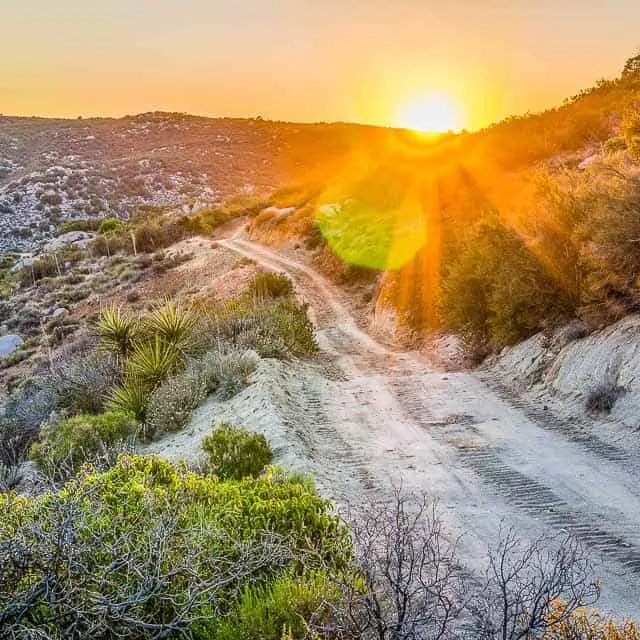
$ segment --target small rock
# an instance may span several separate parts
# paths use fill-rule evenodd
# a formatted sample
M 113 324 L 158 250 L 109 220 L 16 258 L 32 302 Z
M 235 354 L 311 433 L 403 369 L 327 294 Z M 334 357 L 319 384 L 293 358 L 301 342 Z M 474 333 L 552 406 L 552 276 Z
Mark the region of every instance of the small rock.
M 23 341 L 21 337 L 17 335 L 6 335 L 0 337 L 0 357 L 2 357 L 10 355 L 18 349 L 23 343 Z
M 580 170 L 585 170 L 598 159 L 598 155 L 594 154 L 583 159 L 579 164 L 577 168 Z
M 52 316 L 53 319 L 60 319 L 70 314 L 69 310 L 63 307 L 58 307 L 53 311 Z

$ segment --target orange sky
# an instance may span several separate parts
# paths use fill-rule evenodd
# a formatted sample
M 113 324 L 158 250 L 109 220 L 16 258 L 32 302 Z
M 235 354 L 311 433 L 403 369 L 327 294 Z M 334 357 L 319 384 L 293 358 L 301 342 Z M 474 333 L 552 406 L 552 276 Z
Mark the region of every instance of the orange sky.
M 207 115 L 255 116 L 296 121 L 353 121 L 390 125 L 402 105 L 431 92 L 449 93 L 466 114 L 464 125 L 474 129 L 508 115 L 552 106 L 602 77 L 614 77 L 639 44 L 640 4 L 639 0 L 253 0 L 55 0 L 7 0 L 1 10 L 3 33 L 0 43 L 0 113 L 55 116 L 100 115 L 116 116 L 154 110 L 182 111 Z

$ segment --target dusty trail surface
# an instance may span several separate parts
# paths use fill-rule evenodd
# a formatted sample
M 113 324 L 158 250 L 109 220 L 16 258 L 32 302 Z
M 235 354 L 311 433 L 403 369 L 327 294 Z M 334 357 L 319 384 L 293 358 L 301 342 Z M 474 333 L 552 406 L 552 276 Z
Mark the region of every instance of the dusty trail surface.
M 309 267 L 237 237 L 219 243 L 261 264 L 264 268 L 288 273 L 307 302 L 316 325 L 323 356 L 319 364 L 262 362 L 253 385 L 229 403 L 210 402 L 198 411 L 189 430 L 157 445 L 157 451 L 169 455 L 195 454 L 201 438 L 208 432 L 212 419 L 233 419 L 268 435 L 280 464 L 313 474 L 321 491 L 338 503 L 357 502 L 384 495 L 395 481 L 410 489 L 424 490 L 439 499 L 441 512 L 452 535 L 462 535 L 461 558 L 474 570 L 484 569 L 487 546 L 495 540 L 502 523 L 515 527 L 524 540 L 565 530 L 579 537 L 589 550 L 604 590 L 599 607 L 618 616 L 640 617 L 640 489 L 637 454 L 586 442 L 542 419 L 543 413 L 501 397 L 472 372 L 443 373 L 415 353 L 394 351 L 379 344 L 357 326 L 334 287 Z

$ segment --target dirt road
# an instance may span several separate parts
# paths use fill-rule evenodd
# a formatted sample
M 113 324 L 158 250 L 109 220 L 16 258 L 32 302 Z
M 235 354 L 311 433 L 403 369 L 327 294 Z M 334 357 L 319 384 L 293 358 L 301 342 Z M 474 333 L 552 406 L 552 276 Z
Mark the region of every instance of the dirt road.
M 640 617 L 640 492 L 638 455 L 596 442 L 587 442 L 557 427 L 538 409 L 503 399 L 473 372 L 443 373 L 415 353 L 396 352 L 381 345 L 357 327 L 335 288 L 309 267 L 237 237 L 220 244 L 271 269 L 288 273 L 311 308 L 326 366 L 280 366 L 270 372 L 271 395 L 278 398 L 271 403 L 275 413 L 270 418 L 266 403 L 242 417 L 259 429 L 271 420 L 281 422 L 280 450 L 294 452 L 299 468 L 313 472 L 322 491 L 338 502 L 360 500 L 386 492 L 394 481 L 410 489 L 422 489 L 439 498 L 442 515 L 453 534 L 462 534 L 461 554 L 470 567 L 480 570 L 484 567 L 487 545 L 496 539 L 501 524 L 515 527 L 524 540 L 564 529 L 580 538 L 589 550 L 604 590 L 600 606 L 618 616 Z

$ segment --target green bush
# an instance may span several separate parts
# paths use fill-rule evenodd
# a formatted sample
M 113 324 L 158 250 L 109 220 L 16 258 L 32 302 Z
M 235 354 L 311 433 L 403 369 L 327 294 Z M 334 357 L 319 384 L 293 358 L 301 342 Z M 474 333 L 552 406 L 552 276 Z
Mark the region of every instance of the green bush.
M 84 462 L 105 451 L 116 444 L 134 439 L 138 433 L 139 425 L 131 415 L 123 412 L 112 411 L 97 415 L 79 415 L 45 427 L 40 434 L 40 440 L 32 446 L 31 457 L 50 475 L 59 476 L 61 472 L 76 472 Z
M 0 627 L 8 636 L 89 637 L 98 640 L 121 637 L 145 640 L 162 636 L 209 640 L 235 606 L 235 595 L 247 585 L 260 585 L 295 567 L 300 553 L 330 567 L 344 565 L 350 556 L 350 540 L 344 527 L 308 484 L 268 477 L 224 482 L 182 470 L 156 457 L 121 456 L 116 464 L 104 473 L 85 472 L 59 492 L 34 498 L 0 494 L 0 547 L 3 551 L 0 575 Z
M 123 221 L 119 219 L 110 217 L 102 220 L 97 232 L 101 235 L 113 235 L 117 234 L 122 233 L 126 230 L 127 224 Z
M 310 637 L 309 622 L 313 622 L 314 626 L 321 626 L 328 623 L 331 618 L 332 604 L 337 605 L 340 597 L 340 592 L 327 573 L 322 571 L 311 571 L 301 575 L 285 574 L 266 586 L 249 586 L 243 592 L 238 604 L 231 615 L 224 622 L 215 636 L 215 640 L 280 640 L 286 630 L 292 640 L 304 640 Z
M 267 326 L 275 336 L 281 338 L 285 345 L 288 354 L 301 357 L 316 354 L 318 348 L 314 333 L 314 327 L 308 317 L 306 304 L 301 305 L 292 300 L 279 300 L 275 304 L 268 306 L 264 309 L 264 318 Z M 268 348 L 261 355 L 268 356 Z
M 293 282 L 285 275 L 280 273 L 262 272 L 257 274 L 250 283 L 248 287 L 248 291 L 249 295 L 254 295 L 260 297 L 278 298 L 288 296 L 293 293 Z
M 109 305 L 101 310 L 100 315 L 96 324 L 96 331 L 101 340 L 100 347 L 105 350 L 113 352 L 125 358 L 132 350 L 139 331 L 138 321 L 127 314 L 121 308 L 114 305 Z
M 132 252 L 132 238 L 127 234 L 122 233 L 118 234 L 100 235 L 91 243 L 90 248 L 92 255 L 97 256 L 111 256 L 121 251 L 125 251 Z
M 175 221 L 168 221 L 163 223 L 153 222 L 143 222 L 134 226 L 133 231 L 136 251 L 147 253 L 152 253 L 158 250 L 172 245 L 181 240 L 187 235 L 183 227 Z
M 545 269 L 536 257 L 515 233 L 496 219 L 489 218 L 482 221 L 457 256 L 449 262 L 444 278 L 442 311 L 448 328 L 463 334 L 476 344 L 498 347 L 513 344 L 528 337 L 543 328 L 545 322 L 569 317 L 574 309 L 570 294 Z
M 253 350 L 263 357 L 287 358 L 292 356 L 303 357 L 315 354 L 318 348 L 314 333 L 314 328 L 307 315 L 307 306 L 298 304 L 290 298 L 266 299 L 258 299 L 246 293 L 239 298 L 229 301 L 223 306 L 207 313 L 206 321 L 207 327 L 206 332 L 213 344 L 230 343 L 242 351 Z
M 63 264 L 52 254 L 46 254 L 35 260 L 29 265 L 23 267 L 20 272 L 20 281 L 23 286 L 29 286 L 44 278 L 58 276 L 62 274 L 62 268 Z
M 151 389 L 182 367 L 184 363 L 185 357 L 173 344 L 163 341 L 157 333 L 151 340 L 138 343 L 125 362 L 126 378 L 137 381 Z
M 147 335 L 158 336 L 163 343 L 171 345 L 184 355 L 189 355 L 198 351 L 199 345 L 195 330 L 198 322 L 198 317 L 191 309 L 182 307 L 172 300 L 167 298 L 161 305 L 157 305 L 143 320 L 143 328 Z
M 135 378 L 129 378 L 124 381 L 123 385 L 115 388 L 109 395 L 106 400 L 106 407 L 112 410 L 123 411 L 132 415 L 140 422 L 145 422 L 147 415 L 147 409 L 150 391 L 147 384 Z
M 241 428 L 228 424 L 221 424 L 203 442 L 202 447 L 207 455 L 207 464 L 212 473 L 223 479 L 234 479 L 239 480 L 245 477 L 256 477 L 272 462 L 273 454 L 263 434 L 251 434 Z
M 62 235 L 69 232 L 76 231 L 92 232 L 98 230 L 103 220 L 99 218 L 84 218 L 82 219 L 70 220 L 63 223 L 60 227 L 56 235 Z

